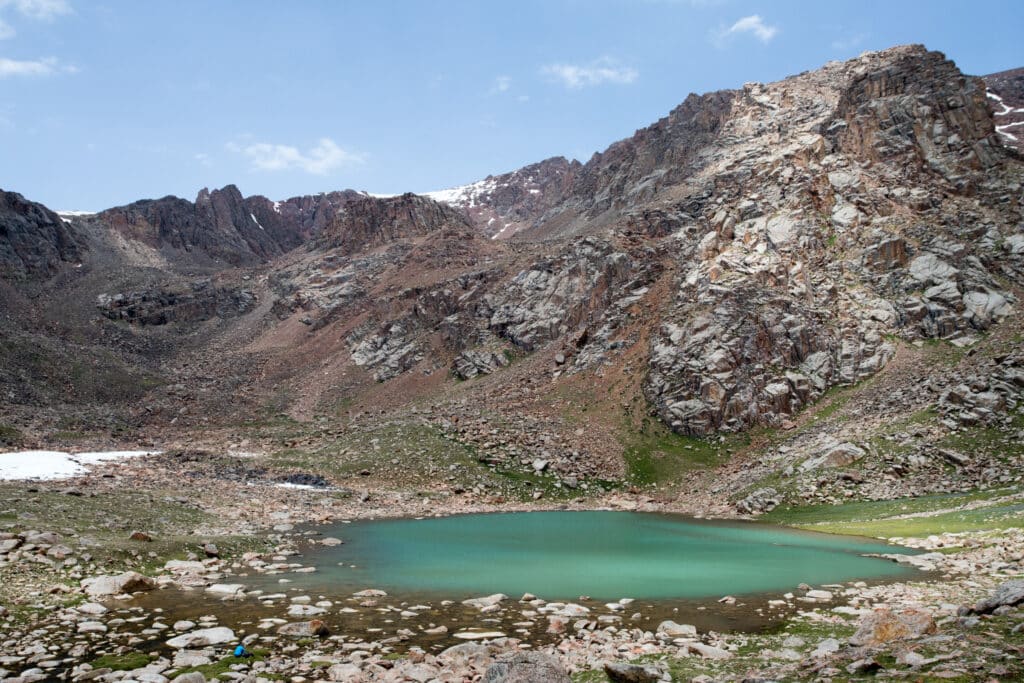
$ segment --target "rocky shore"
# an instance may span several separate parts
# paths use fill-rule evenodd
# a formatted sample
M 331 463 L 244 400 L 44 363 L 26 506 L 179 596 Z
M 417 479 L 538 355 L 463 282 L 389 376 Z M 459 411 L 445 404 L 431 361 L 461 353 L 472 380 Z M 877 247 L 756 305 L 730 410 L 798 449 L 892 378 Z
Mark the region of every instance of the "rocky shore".
M 0 679 L 15 681 L 76 680 L 159 682 L 169 680 L 308 681 L 650 681 L 847 680 L 870 676 L 877 680 L 1011 680 L 1020 675 L 1024 625 L 1024 532 L 1016 528 L 893 539 L 923 554 L 892 556 L 928 571 L 926 580 L 869 585 L 863 582 L 799 587 L 759 602 L 727 596 L 707 604 L 709 611 L 757 610 L 765 621 L 756 632 L 715 632 L 640 611 L 630 601 L 553 603 L 534 596 L 484 596 L 461 603 L 414 604 L 370 587 L 351 596 L 296 595 L 288 579 L 316 569 L 303 563 L 303 550 L 345 541 L 318 533 L 316 522 L 373 517 L 556 507 L 534 503 L 491 504 L 454 497 L 438 508 L 438 501 L 379 490 L 353 496 L 299 485 L 191 480 L 208 494 L 200 499 L 165 497 L 203 510 L 178 543 L 161 544 L 173 531 L 152 522 L 144 528 L 120 529 L 122 553 L 111 554 L 98 547 L 101 526 L 66 513 L 66 524 L 41 527 L 24 501 L 42 496 L 50 510 L 66 501 L 96 506 L 126 490 L 167 491 L 181 474 L 176 457 L 163 455 L 101 465 L 76 480 L 16 485 L 22 499 L 8 499 L 15 487 L 7 484 L 4 502 L 20 505 L 21 513 L 0 523 L 0 577 L 2 584 Z M 652 498 L 619 494 L 564 503 L 560 507 L 671 510 L 671 506 Z M 282 581 L 278 592 L 253 587 L 257 579 Z M 105 520 L 127 522 L 137 510 L 127 508 Z M 231 652 L 242 643 L 253 657 L 236 659 Z

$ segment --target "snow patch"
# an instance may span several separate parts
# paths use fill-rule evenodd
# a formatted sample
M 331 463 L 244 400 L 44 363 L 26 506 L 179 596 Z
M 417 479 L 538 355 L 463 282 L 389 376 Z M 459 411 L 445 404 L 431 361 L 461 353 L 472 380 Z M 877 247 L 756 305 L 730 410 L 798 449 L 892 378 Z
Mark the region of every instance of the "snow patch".
M 255 224 L 262 230 L 265 230 L 261 224 L 259 222 L 253 213 L 250 213 L 250 215 Z
M 443 190 L 427 192 L 420 194 L 438 202 L 461 207 L 474 208 L 484 196 L 494 191 L 497 187 L 497 182 L 492 179 L 487 179 L 470 184 Z
M 330 490 L 329 488 L 306 485 L 283 482 L 281 483 L 276 483 L 275 486 L 281 488 L 317 491 L 326 491 Z
M 70 223 L 72 219 L 92 216 L 96 215 L 96 212 L 76 210 L 72 210 L 68 211 L 56 211 L 57 215 L 66 223 Z
M 986 91 L 986 96 L 996 101 L 999 105 L 1003 107 L 1003 111 L 998 112 L 994 112 L 994 116 L 1003 116 L 1014 112 L 1013 108 L 1005 104 L 1002 98 L 998 95 L 989 91 Z
M 92 452 L 73 454 L 55 451 L 22 451 L 18 452 L 0 453 L 0 480 L 60 480 L 82 475 L 89 471 L 89 466 L 112 461 L 158 454 L 162 451 L 116 451 Z
M 1017 141 L 1018 138 L 1014 135 L 1002 129 L 1010 126 L 996 126 L 997 133 L 1009 139 L 1010 140 Z

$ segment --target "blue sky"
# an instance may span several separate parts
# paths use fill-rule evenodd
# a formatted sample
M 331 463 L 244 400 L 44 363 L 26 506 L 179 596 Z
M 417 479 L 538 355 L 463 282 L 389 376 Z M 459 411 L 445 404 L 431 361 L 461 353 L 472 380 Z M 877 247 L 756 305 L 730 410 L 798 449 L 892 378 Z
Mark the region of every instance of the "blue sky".
M 143 198 L 174 194 L 192 199 L 200 188 L 236 183 L 244 194 L 264 194 L 274 199 L 349 187 L 379 193 L 443 189 L 558 155 L 583 159 L 663 116 L 689 93 L 737 87 L 748 81 L 771 81 L 866 51 L 914 41 L 942 51 L 968 73 L 983 74 L 1024 65 L 1024 2 L 885 2 L 697 0 L 387 1 L 366 2 L 174 1 L 0 0 L 0 185 L 59 210 L 95 210 Z

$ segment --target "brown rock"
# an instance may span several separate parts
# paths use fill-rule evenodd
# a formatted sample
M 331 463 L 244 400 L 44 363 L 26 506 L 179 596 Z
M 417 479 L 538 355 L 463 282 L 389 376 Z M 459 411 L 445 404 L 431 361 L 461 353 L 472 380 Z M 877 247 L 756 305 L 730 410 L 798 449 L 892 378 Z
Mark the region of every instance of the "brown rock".
M 918 638 L 936 632 L 936 625 L 930 613 L 917 609 L 909 609 L 898 611 L 887 609 L 880 609 L 862 618 L 857 631 L 850 639 L 850 644 L 858 646 L 878 645 L 895 641 Z

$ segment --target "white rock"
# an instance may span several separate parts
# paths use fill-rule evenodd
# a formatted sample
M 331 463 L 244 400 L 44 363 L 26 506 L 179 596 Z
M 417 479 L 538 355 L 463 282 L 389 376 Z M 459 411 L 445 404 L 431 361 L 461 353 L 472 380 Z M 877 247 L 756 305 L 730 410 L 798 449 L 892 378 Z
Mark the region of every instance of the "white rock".
M 210 628 L 202 629 L 178 636 L 167 641 L 167 646 L 178 649 L 207 647 L 206 646 L 223 644 L 232 642 L 236 640 L 235 634 L 230 628 L 224 627 L 216 627 Z

